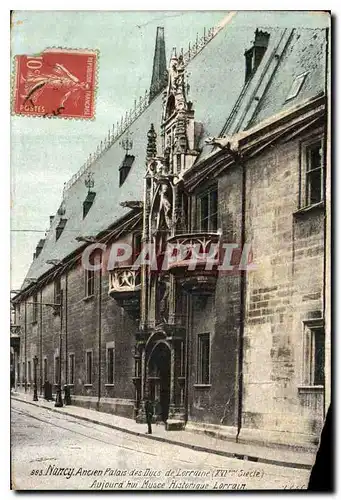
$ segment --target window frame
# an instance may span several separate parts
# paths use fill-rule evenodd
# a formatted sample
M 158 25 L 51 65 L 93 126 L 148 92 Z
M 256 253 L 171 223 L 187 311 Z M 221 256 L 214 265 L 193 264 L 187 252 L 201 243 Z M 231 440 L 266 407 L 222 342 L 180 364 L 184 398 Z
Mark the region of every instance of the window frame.
M 219 205 L 218 188 L 217 184 L 215 184 L 202 191 L 196 195 L 196 214 L 197 212 L 196 220 L 196 224 L 199 232 L 204 232 L 213 233 L 218 231 L 218 225 Z M 202 202 L 205 197 L 207 197 L 207 206 L 208 204 L 207 216 L 203 218 L 202 215 Z M 213 192 L 216 192 L 216 212 L 211 212 L 212 207 L 211 196 Z M 216 226 L 212 228 L 212 221 L 214 215 L 216 218 Z M 203 221 L 207 220 L 207 229 L 203 229 Z
M 85 293 L 84 297 L 87 298 L 93 297 L 95 292 L 95 271 L 93 270 L 88 269 L 84 269 L 84 293 Z M 92 266 L 95 265 L 95 259 L 93 255 L 91 256 L 90 254 L 89 261 L 89 262 Z
M 37 323 L 38 319 L 38 295 L 36 292 L 32 297 L 32 303 L 33 301 L 32 307 L 33 305 L 32 312 L 32 323 Z
M 115 385 L 115 342 L 110 342 L 106 344 L 106 386 L 111 386 Z M 110 375 L 109 368 L 109 351 L 112 351 L 112 365 L 111 378 L 108 376 Z
M 309 71 L 306 71 L 294 77 L 294 78 L 288 92 L 285 102 L 289 101 L 297 97 L 301 90 L 306 80 L 307 76 L 309 73 Z M 294 93 L 295 87 L 297 85 L 296 91 Z
M 301 166 L 300 171 L 300 180 L 299 203 L 299 209 L 307 209 L 324 203 L 325 195 L 325 146 L 323 134 L 319 133 L 310 138 L 300 143 L 301 154 L 300 155 L 300 162 Z M 321 196 L 318 202 L 311 203 L 308 199 L 308 175 L 312 172 L 317 170 L 316 168 L 308 171 L 308 161 L 307 157 L 309 149 L 318 143 L 320 141 L 322 153 L 321 158 L 321 166 L 319 169 L 321 172 Z
M 85 353 L 85 377 L 86 381 L 84 385 L 87 386 L 92 386 L 93 384 L 93 350 L 91 349 L 87 349 Z M 88 357 L 89 353 L 91 356 L 91 370 L 89 371 L 88 361 Z
M 320 388 L 324 388 L 325 384 L 325 331 L 323 318 L 316 318 L 318 319 L 306 320 L 303 321 L 303 355 L 302 378 L 302 387 Z M 315 383 L 315 364 L 316 360 L 315 349 L 315 332 L 323 330 L 323 340 L 324 338 L 323 347 L 323 384 L 319 384 Z
M 62 289 L 61 282 L 61 278 L 60 276 L 56 278 L 54 282 L 54 304 L 61 304 L 62 296 Z M 55 315 L 59 315 L 60 314 L 60 310 L 61 308 L 57 306 L 55 306 L 53 311 Z
M 210 332 L 205 332 L 197 334 L 197 345 L 196 380 L 196 386 L 211 386 L 211 336 Z M 205 337 L 207 341 L 208 351 L 207 361 L 208 365 L 207 367 L 208 369 L 208 380 L 204 379 L 204 375 L 203 364 L 204 361 L 203 356 L 203 351 L 202 347 L 204 343 L 202 339 L 204 339 Z

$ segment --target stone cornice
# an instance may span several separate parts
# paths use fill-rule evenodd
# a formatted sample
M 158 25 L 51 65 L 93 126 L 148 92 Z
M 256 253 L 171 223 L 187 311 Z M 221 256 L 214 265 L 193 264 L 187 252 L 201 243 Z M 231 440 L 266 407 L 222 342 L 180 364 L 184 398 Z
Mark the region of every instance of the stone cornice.
M 191 169 L 184 174 L 184 185 L 189 192 L 192 191 L 209 176 L 210 178 L 219 176 L 226 169 L 240 161 L 244 161 L 258 154 L 278 140 L 289 136 L 292 137 L 317 124 L 322 121 L 325 115 L 325 96 L 321 95 L 304 103 L 277 114 L 257 125 L 247 130 L 228 137 L 213 139 L 212 144 L 218 146 L 220 149 L 213 150 L 211 154 L 199 162 Z

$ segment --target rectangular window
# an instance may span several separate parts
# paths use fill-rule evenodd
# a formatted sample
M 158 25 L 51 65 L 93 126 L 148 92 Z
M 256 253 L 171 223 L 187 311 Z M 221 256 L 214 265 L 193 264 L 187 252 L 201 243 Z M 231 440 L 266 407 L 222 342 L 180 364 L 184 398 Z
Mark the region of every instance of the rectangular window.
M 22 365 L 22 383 L 25 383 L 25 362 L 23 362 Z
M 114 347 L 115 346 L 111 345 L 107 347 L 107 383 L 110 384 L 114 384 L 114 378 L 115 358 L 115 352 Z
M 37 321 L 38 313 L 38 300 L 37 295 L 36 293 L 33 297 L 33 307 L 32 318 L 32 322 L 36 322 Z
M 198 334 L 197 362 L 197 384 L 210 384 L 210 333 Z
M 94 295 L 94 282 L 95 276 L 94 271 L 89 269 L 85 269 L 85 297 L 89 297 Z M 90 257 L 89 260 L 90 265 L 93 266 L 94 264 L 94 257 Z
M 60 360 L 59 356 L 55 356 L 55 362 L 54 366 L 55 370 L 54 375 L 54 382 L 56 385 L 59 384 L 60 366 Z
M 302 205 L 307 207 L 321 202 L 324 198 L 324 169 L 323 148 L 322 139 L 319 139 L 304 145 L 303 146 L 303 154 L 302 161 L 303 167 L 302 178 L 301 195 Z
M 324 331 L 321 327 L 313 330 L 313 344 L 312 349 L 313 353 L 312 366 L 312 376 L 313 385 L 324 385 L 324 376 L 325 354 L 325 340 Z
M 305 351 L 304 356 L 304 368 L 303 381 L 304 385 L 313 386 L 324 386 L 325 360 L 325 338 L 323 320 L 319 319 L 320 320 L 312 320 L 304 322 L 304 347 Z
M 59 277 L 55 279 L 54 286 L 54 304 L 61 304 L 62 293 L 61 292 L 61 278 Z M 55 307 L 54 310 L 55 314 L 60 314 L 60 307 Z
M 75 355 L 70 353 L 69 356 L 68 376 L 68 384 L 73 385 L 74 385 L 75 369 Z
M 87 351 L 86 354 L 86 384 L 91 385 L 92 383 L 92 372 L 93 368 L 92 363 L 92 351 Z
M 216 187 L 215 187 L 198 196 L 198 201 L 197 205 L 198 211 L 198 230 L 202 232 L 213 232 L 217 231 L 218 225 L 218 191 Z

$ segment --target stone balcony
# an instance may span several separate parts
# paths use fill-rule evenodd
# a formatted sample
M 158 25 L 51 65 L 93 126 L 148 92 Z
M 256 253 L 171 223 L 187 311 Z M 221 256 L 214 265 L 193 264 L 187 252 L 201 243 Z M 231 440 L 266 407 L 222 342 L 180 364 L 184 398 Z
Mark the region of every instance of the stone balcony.
M 177 279 L 188 293 L 201 295 L 213 293 L 215 289 L 218 273 L 219 248 L 221 235 L 218 233 L 200 233 L 199 232 L 173 236 L 166 241 L 175 248 L 168 265 L 168 269 Z
M 139 313 L 140 297 L 141 287 L 140 274 L 140 270 L 135 270 L 130 266 L 126 266 L 122 267 L 118 267 L 109 272 L 109 296 L 115 299 L 119 305 L 134 315 Z
M 21 328 L 19 325 L 15 324 L 11 324 L 10 327 L 10 346 L 14 348 L 19 349 L 20 343 L 20 338 Z

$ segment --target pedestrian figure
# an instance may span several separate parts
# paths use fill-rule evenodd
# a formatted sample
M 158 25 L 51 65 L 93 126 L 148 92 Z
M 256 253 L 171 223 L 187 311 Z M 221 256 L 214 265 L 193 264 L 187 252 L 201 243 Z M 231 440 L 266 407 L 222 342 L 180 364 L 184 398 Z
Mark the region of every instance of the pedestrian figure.
M 148 428 L 148 434 L 152 434 L 152 424 L 153 410 L 153 406 L 150 400 L 148 398 L 145 403 L 145 409 L 146 417 Z

